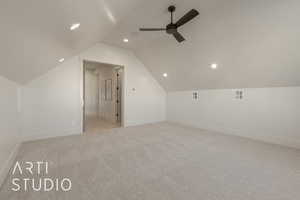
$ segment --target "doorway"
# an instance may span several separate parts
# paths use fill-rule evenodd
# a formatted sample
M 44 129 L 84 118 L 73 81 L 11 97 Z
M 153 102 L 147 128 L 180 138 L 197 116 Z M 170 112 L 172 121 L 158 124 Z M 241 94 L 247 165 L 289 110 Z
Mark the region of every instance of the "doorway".
M 101 63 L 90 61 L 84 61 L 83 66 L 83 97 L 84 101 L 83 110 L 83 133 L 87 134 L 96 133 L 101 133 L 106 130 L 121 127 L 123 122 L 123 112 L 122 114 L 123 106 L 123 78 L 124 70 L 122 66 L 118 66 L 110 64 Z

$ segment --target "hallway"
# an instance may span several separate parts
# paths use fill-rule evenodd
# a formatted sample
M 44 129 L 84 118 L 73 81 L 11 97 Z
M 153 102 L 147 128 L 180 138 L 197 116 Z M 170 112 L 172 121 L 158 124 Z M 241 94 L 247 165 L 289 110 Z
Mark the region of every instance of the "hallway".
M 83 63 L 85 68 L 84 73 L 84 90 L 85 106 L 84 112 L 85 120 L 85 125 L 84 132 L 89 134 L 94 133 L 99 133 L 104 130 L 120 127 L 121 125 L 121 98 L 122 86 L 121 81 L 122 75 L 122 70 L 120 66 L 105 64 L 94 62 L 87 61 Z

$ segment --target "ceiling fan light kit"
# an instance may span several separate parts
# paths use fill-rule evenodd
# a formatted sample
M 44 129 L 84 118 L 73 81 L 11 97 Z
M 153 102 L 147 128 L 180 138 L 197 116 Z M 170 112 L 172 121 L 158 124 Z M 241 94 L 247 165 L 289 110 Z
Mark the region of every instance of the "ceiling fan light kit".
M 166 31 L 166 33 L 174 36 L 176 40 L 180 43 L 186 40 L 185 39 L 178 31 L 178 28 L 182 26 L 196 17 L 199 13 L 197 10 L 193 9 L 191 10 L 187 13 L 175 23 L 173 23 L 173 13 L 175 12 L 176 8 L 174 5 L 168 7 L 168 10 L 171 14 L 171 23 L 166 26 L 166 28 L 140 28 L 140 31 Z

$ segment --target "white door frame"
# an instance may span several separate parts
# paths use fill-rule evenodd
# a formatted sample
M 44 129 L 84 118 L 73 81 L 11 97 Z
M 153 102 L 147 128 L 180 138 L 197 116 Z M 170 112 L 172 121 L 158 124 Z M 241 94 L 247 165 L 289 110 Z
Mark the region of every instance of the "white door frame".
M 85 59 L 80 59 L 81 66 L 81 70 L 80 75 L 81 73 L 80 84 L 80 91 L 81 111 L 81 126 L 82 134 L 84 133 L 85 125 L 85 64 L 83 63 L 88 62 L 92 62 L 106 65 L 110 65 L 120 67 L 122 68 L 121 81 L 122 79 L 121 88 L 121 127 L 125 127 L 125 84 L 125 67 L 121 65 L 114 64 L 97 61 Z

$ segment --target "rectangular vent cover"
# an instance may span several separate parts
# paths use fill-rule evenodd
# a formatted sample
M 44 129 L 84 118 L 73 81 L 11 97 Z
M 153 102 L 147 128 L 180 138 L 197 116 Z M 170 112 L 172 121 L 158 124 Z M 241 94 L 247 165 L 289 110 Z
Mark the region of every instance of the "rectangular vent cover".
M 198 100 L 199 98 L 199 93 L 197 92 L 193 92 L 193 100 Z

